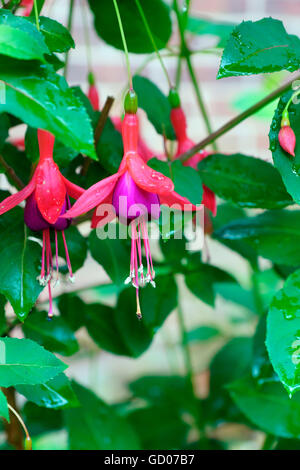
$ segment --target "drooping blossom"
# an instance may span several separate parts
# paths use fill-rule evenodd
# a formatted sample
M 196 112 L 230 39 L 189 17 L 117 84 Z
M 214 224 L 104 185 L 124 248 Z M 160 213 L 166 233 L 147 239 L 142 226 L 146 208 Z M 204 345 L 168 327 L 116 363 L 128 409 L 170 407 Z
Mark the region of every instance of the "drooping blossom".
M 164 204 L 182 210 L 194 210 L 198 209 L 186 199 L 175 192 L 173 183 L 171 179 L 152 169 L 148 166 L 138 153 L 139 128 L 137 114 L 137 98 L 132 89 L 127 95 L 125 101 L 125 114 L 122 124 L 122 134 L 124 150 L 124 155 L 117 173 L 95 184 L 83 193 L 71 209 L 66 212 L 62 217 L 76 217 L 97 207 L 93 214 L 92 227 L 96 228 L 107 222 L 108 218 L 102 214 L 102 207 L 112 207 L 110 221 L 117 215 L 120 222 L 129 226 L 131 238 L 131 252 L 129 276 L 124 282 L 132 284 L 136 288 L 137 316 L 141 319 L 141 312 L 139 300 L 139 288 L 150 282 L 155 287 L 154 277 L 155 278 L 146 221 L 159 218 L 160 212 L 160 205 Z M 147 267 L 144 269 L 142 259 L 142 247 L 144 248 Z
M 154 157 L 155 157 L 160 160 L 164 161 L 166 160 L 166 156 L 162 154 L 156 152 L 150 149 L 142 137 L 139 134 L 138 141 L 138 153 L 143 159 L 146 162 Z M 119 117 L 113 117 L 112 119 L 115 129 L 122 133 L 122 119 Z M 138 120 L 138 115 L 137 118 Z
M 185 114 L 180 104 L 179 96 L 175 90 L 171 90 L 169 97 L 172 108 L 170 117 L 173 125 L 177 140 L 177 150 L 174 158 L 177 159 L 184 153 L 191 149 L 196 144 L 187 136 L 187 126 Z M 217 208 L 215 195 L 207 186 L 203 185 L 203 198 L 202 202 L 206 208 L 210 210 L 214 216 L 216 214 Z M 183 163 L 184 166 L 189 166 L 197 170 L 198 163 L 209 155 L 209 152 L 202 150 Z
M 58 281 L 58 232 L 61 232 L 65 250 L 65 255 L 69 271 L 70 280 L 73 281 L 74 279 L 64 231 L 69 227 L 72 220 L 60 217 L 71 207 L 69 196 L 76 199 L 85 191 L 83 189 L 67 180 L 60 172 L 58 167 L 53 160 L 53 148 L 55 138 L 49 131 L 38 129 L 38 139 L 40 154 L 39 161 L 32 178 L 28 185 L 24 187 L 21 191 L 8 197 L 0 203 L 0 215 L 10 210 L 26 199 L 24 215 L 25 224 L 33 231 L 43 231 L 43 241 L 41 271 L 38 281 L 44 286 L 48 285 L 49 297 L 49 317 L 53 315 L 52 308 L 51 282 L 53 273 L 53 266 L 50 233 L 54 231 L 57 278 Z
M 95 80 L 94 76 L 92 72 L 88 73 L 88 78 L 89 86 L 87 95 L 90 101 L 92 106 L 95 111 L 99 111 L 100 109 L 100 99 Z
M 35 0 L 22 0 L 19 6 L 24 8 L 21 9 L 21 16 L 29 16 L 31 13 L 33 7 L 34 1 Z
M 278 139 L 281 147 L 288 153 L 292 156 L 295 157 L 296 136 L 293 130 L 290 125 L 289 115 L 287 109 L 285 109 L 282 116 L 281 124 L 281 128 L 278 135 Z

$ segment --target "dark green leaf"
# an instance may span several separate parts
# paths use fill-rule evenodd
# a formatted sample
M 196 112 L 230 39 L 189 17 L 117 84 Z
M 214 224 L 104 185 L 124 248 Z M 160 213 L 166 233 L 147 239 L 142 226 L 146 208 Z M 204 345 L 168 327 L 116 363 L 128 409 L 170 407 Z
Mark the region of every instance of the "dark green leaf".
M 290 193 L 296 203 L 300 204 L 300 146 L 296 143 L 295 152 L 295 157 L 293 157 L 283 150 L 278 141 L 278 134 L 280 130 L 283 110 L 291 96 L 293 91 L 289 91 L 282 96 L 274 115 L 269 134 L 270 144 L 270 148 L 272 152 L 274 163 L 281 175 L 288 192 Z M 297 104 L 297 97 L 295 104 L 292 101 L 289 107 L 289 115 L 291 126 L 297 136 L 300 131 L 300 112 L 299 107 Z
M 58 298 L 58 308 L 63 319 L 70 327 L 73 331 L 77 331 L 80 327 L 84 325 L 85 317 L 85 303 L 77 296 L 73 294 L 64 294 Z
M 34 385 L 44 383 L 57 375 L 61 372 L 66 369 L 66 365 L 52 354 L 33 341 L 28 339 L 7 338 L 0 338 L 0 386 L 7 387 L 22 384 Z
M 0 336 L 5 332 L 6 328 L 6 323 L 5 310 L 6 298 L 2 295 L 0 293 Z
M 216 194 L 220 197 L 241 207 L 275 209 L 284 207 L 294 202 L 287 192 L 283 184 L 279 173 L 272 165 L 260 159 L 250 157 L 240 154 L 229 155 L 213 154 L 201 161 L 198 166 L 203 183 L 211 189 Z
M 6 111 L 16 116 L 32 127 L 46 129 L 53 133 L 61 142 L 75 150 L 83 153 L 97 160 L 95 152 L 93 132 L 90 120 L 83 105 L 68 86 L 64 78 L 53 71 L 52 67 L 38 64 L 34 62 L 18 61 L 6 58 L 1 61 L 0 80 L 5 81 L 5 103 L 0 103 L 0 112 Z
M 139 437 L 143 449 L 149 450 L 154 449 L 158 450 L 163 449 L 181 449 L 185 447 L 189 427 L 179 415 L 169 406 L 153 406 L 136 410 L 129 414 L 129 421 Z
M 22 416 L 30 430 L 31 437 L 32 436 L 59 430 L 62 429 L 64 425 L 63 421 L 62 410 L 56 410 L 39 406 L 27 401 L 22 411 Z
M 138 97 L 138 104 L 146 113 L 149 120 L 153 125 L 158 133 L 165 136 L 169 139 L 175 140 L 175 133 L 170 119 L 171 107 L 168 99 L 154 83 L 147 78 L 137 75 L 133 76 L 133 85 Z
M 27 319 L 22 328 L 26 337 L 35 341 L 47 349 L 51 351 L 68 357 L 78 351 L 79 346 L 73 332 L 65 321 L 61 317 L 55 316 L 49 321 L 48 321 L 46 312 L 33 312 Z
M 218 238 L 217 234 L 220 229 L 225 225 L 237 219 L 246 218 L 247 216 L 246 212 L 240 208 L 232 205 L 228 203 L 218 204 L 217 216 L 213 218 L 213 225 L 214 231 L 212 235 L 214 239 L 215 238 L 220 242 L 232 250 L 240 254 L 254 264 L 256 262 L 257 256 L 255 250 L 246 243 L 240 240 L 230 240 Z
M 51 409 L 58 409 L 76 407 L 80 405 L 68 379 L 63 373 L 57 374 L 57 376 L 43 384 L 33 385 L 17 385 L 16 390 L 26 398 L 37 405 L 40 406 Z
M 281 21 L 271 18 L 264 18 L 258 21 L 243 21 L 240 25 L 236 26 L 232 32 L 224 50 L 217 79 L 231 76 L 248 75 L 253 74 L 274 72 L 282 70 L 289 70 L 291 73 L 299 68 L 300 60 L 300 41 L 298 37 L 287 33 Z
M 21 208 L 17 208 L 1 216 L 0 221 L 1 236 L 0 243 L 0 255 L 1 259 L 0 272 L 0 292 L 8 299 L 12 306 L 16 315 L 23 321 L 31 310 L 43 288 L 37 280 L 40 270 L 41 248 L 37 242 L 28 239 L 28 231 L 23 221 L 23 212 Z
M 81 408 L 72 409 L 68 409 L 64 411 L 69 438 L 70 450 L 132 450 L 140 448 L 138 438 L 131 426 L 125 418 L 117 415 L 113 408 L 105 403 L 92 392 L 77 383 L 72 383 L 74 390 L 81 404 Z
M 200 342 L 209 340 L 218 337 L 220 334 L 220 330 L 215 327 L 211 326 L 202 326 L 197 328 L 196 328 L 188 332 L 187 337 L 188 341 L 191 342 Z
M 115 239 L 109 239 L 109 238 L 102 240 L 97 237 L 96 229 L 90 233 L 89 239 L 89 245 L 92 256 L 98 263 L 102 265 L 104 269 L 113 282 L 120 286 L 123 286 L 125 280 L 129 274 L 130 260 L 130 254 L 123 240 Z
M 198 35 L 212 35 L 218 37 L 219 40 L 215 47 L 224 47 L 231 32 L 234 27 L 234 24 L 217 22 L 205 19 L 194 17 L 188 17 L 187 30 L 188 31 L 193 34 Z
M 123 155 L 123 144 L 121 135 L 115 128 L 111 120 L 108 118 L 106 122 L 103 130 L 97 145 L 97 153 L 100 162 L 103 167 L 110 173 L 115 173 L 118 169 L 122 159 Z
M 222 348 L 218 352 L 213 359 L 210 368 L 210 392 L 205 409 L 208 421 L 215 423 L 220 421 L 239 422 L 243 421 L 241 414 L 232 401 L 228 392 L 225 387 L 228 383 L 241 377 L 250 367 L 252 355 L 252 343 L 251 338 L 243 337 L 239 338 L 235 338 L 230 341 Z
M 232 398 L 236 404 L 252 423 L 264 431 L 285 438 L 300 438 L 300 394 L 290 399 L 280 383 L 265 383 L 259 386 L 252 377 L 246 377 L 233 382 L 228 387 L 229 391 Z
M 148 35 L 136 4 L 131 0 L 123 0 L 118 4 L 119 8 L 129 52 L 140 53 L 145 53 L 154 52 L 152 43 Z M 97 0 L 88 0 L 94 15 L 95 28 L 99 36 L 106 42 L 116 48 L 123 50 L 123 45 L 114 5 L 111 0 L 105 0 L 100 2 Z M 141 5 L 157 46 L 160 49 L 164 48 L 168 41 L 171 35 L 171 22 L 169 8 L 162 0 L 152 0 L 150 4 L 147 0 L 140 0 Z
M 6 419 L 9 423 L 9 411 L 8 409 L 6 396 L 4 394 L 0 388 L 0 417 L 2 417 Z
M 4 113 L 0 114 L 0 150 L 2 151 L 5 141 L 7 138 L 9 133 L 10 121 L 8 116 Z
M 285 264 L 291 266 L 300 266 L 300 254 L 298 248 L 300 241 L 300 211 L 276 210 L 278 211 L 269 211 L 257 216 L 235 221 L 227 225 L 216 232 L 216 236 L 222 240 L 238 240 L 244 241 L 256 250 L 257 254 L 262 256 L 276 263 Z
M 266 338 L 267 326 L 266 324 L 267 316 L 265 315 L 260 318 L 253 339 L 253 354 L 251 367 L 251 371 L 252 375 L 255 379 L 258 384 L 262 384 L 266 382 L 278 382 L 278 377 L 275 372 L 270 361 L 266 346 Z
M 270 306 L 267 323 L 267 346 L 271 362 L 283 385 L 291 396 L 300 389 L 300 341 L 299 337 L 300 325 L 300 317 L 299 313 L 300 301 L 299 289 L 300 285 L 300 269 L 289 276 L 285 283 L 283 288 L 277 292 Z
M 134 289 L 129 288 L 121 292 L 117 305 L 114 309 L 110 307 L 99 304 L 87 304 L 85 308 L 86 319 L 85 324 L 91 336 L 98 345 L 104 349 L 117 354 L 133 357 L 137 357 L 143 353 L 150 345 L 154 335 L 171 311 L 176 307 L 177 299 L 177 291 L 174 279 L 170 276 L 162 276 L 157 278 L 157 286 L 154 290 L 151 285 L 146 287 L 140 291 L 140 301 L 143 318 L 140 322 L 136 317 L 136 301 Z
M 6 9 L 0 9 L 0 54 L 2 54 L 16 58 L 28 60 L 37 59 L 44 61 L 44 54 L 50 53 L 41 33 L 37 30 L 36 26 L 32 24 L 25 19 L 14 15 Z
M 61 53 L 66 52 L 71 48 L 75 48 L 75 44 L 73 39 L 68 29 L 58 22 L 50 18 L 42 16 L 39 16 L 39 21 L 40 31 L 49 50 L 49 51 Z M 29 20 L 35 25 L 35 18 L 30 16 Z
M 193 293 L 195 295 L 203 301 L 213 306 L 214 305 L 215 297 L 216 291 L 215 293 L 214 285 L 218 283 L 222 283 L 227 282 L 231 283 L 234 282 L 234 278 L 226 272 L 216 267 L 206 264 L 200 262 L 200 259 L 195 268 L 195 272 L 185 274 L 185 282 L 187 286 Z
M 9 143 L 5 143 L 2 149 L 1 154 L 8 165 L 16 170 L 16 174 L 21 180 L 25 184 L 27 184 L 30 178 L 31 170 L 31 165 L 26 156 L 24 152 L 19 150 L 13 145 Z M 0 168 L 0 172 L 4 172 L 9 182 L 12 186 L 16 186 L 16 182 L 12 178 L 10 174 L 1 166 Z

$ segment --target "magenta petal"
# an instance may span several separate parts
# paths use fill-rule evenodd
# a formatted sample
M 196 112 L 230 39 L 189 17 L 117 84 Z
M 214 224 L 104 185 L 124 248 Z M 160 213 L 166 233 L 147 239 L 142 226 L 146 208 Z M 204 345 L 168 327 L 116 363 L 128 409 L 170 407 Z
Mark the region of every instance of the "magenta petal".
M 59 217 L 55 224 L 49 224 L 43 217 L 37 205 L 37 204 L 34 192 L 27 198 L 24 214 L 24 220 L 26 225 L 33 231 L 40 231 L 49 228 L 55 229 L 61 231 L 67 229 L 71 223 L 71 219 L 67 219 Z M 71 207 L 70 202 L 67 195 L 62 208 L 61 214 L 63 214 Z
M 148 219 L 155 219 L 159 218 L 160 212 L 160 202 L 157 194 L 146 191 L 142 189 L 136 184 L 128 171 L 126 171 L 120 178 L 115 187 L 112 200 L 117 215 L 122 223 L 127 223 L 142 215 L 148 215 Z

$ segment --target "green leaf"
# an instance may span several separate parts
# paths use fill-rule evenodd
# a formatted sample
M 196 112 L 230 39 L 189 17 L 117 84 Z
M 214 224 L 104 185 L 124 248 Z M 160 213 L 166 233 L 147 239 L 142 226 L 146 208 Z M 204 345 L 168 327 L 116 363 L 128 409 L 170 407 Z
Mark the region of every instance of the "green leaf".
M 33 341 L 28 339 L 7 338 L 0 338 L 0 386 L 6 387 L 13 386 L 20 384 L 34 385 L 46 382 L 57 375 L 61 372 L 66 369 L 66 365 L 52 354 Z
M 230 23 L 225 23 L 217 22 L 205 19 L 194 17 L 189 16 L 187 24 L 187 31 L 193 34 L 198 35 L 212 35 L 218 37 L 218 41 L 215 47 L 223 48 L 225 45 L 229 36 L 235 25 Z
M 280 383 L 265 383 L 259 386 L 252 377 L 246 377 L 229 384 L 228 389 L 232 398 L 236 404 L 252 423 L 264 431 L 285 438 L 300 438 L 300 394 L 290 399 Z
M 177 291 L 174 279 L 170 276 L 157 277 L 157 286 L 154 290 L 151 285 L 140 290 L 140 301 L 143 318 L 140 322 L 136 317 L 136 301 L 134 289 L 129 288 L 121 292 L 118 299 L 117 305 L 114 309 L 110 307 L 99 304 L 87 304 L 85 307 L 85 313 L 86 317 L 85 324 L 93 340 L 102 348 L 115 354 L 124 355 L 132 357 L 138 357 L 149 347 L 156 332 L 169 314 L 176 307 L 177 301 Z
M 165 405 L 152 406 L 135 410 L 129 414 L 128 419 L 134 429 L 139 437 L 143 449 L 148 450 L 154 449 L 158 450 L 175 449 L 180 449 L 185 448 L 188 434 L 190 428 L 178 412 L 175 411 L 172 407 L 165 404 Z
M 208 422 L 217 423 L 221 421 L 234 422 L 243 422 L 244 418 L 232 401 L 226 387 L 227 384 L 241 377 L 250 367 L 252 355 L 252 339 L 245 337 L 238 337 L 231 340 L 220 349 L 214 357 L 210 366 L 210 393 L 205 405 Z
M 200 342 L 210 340 L 219 336 L 220 334 L 220 330 L 213 326 L 201 326 L 199 327 L 189 331 L 187 334 L 187 338 L 189 342 Z
M 72 271 L 75 272 L 83 266 L 87 256 L 87 251 L 88 247 L 86 238 L 82 236 L 78 229 L 74 226 L 70 226 L 65 232 L 65 236 L 67 244 L 70 259 L 72 267 Z M 65 250 L 62 236 L 58 236 L 58 245 L 59 255 L 64 259 L 66 259 L 65 254 Z
M 111 174 L 117 172 L 123 156 L 123 144 L 121 135 L 115 128 L 111 120 L 108 118 L 106 122 L 103 130 L 99 140 L 97 144 L 97 153 L 100 162 L 103 167 L 107 171 Z M 100 113 L 98 113 L 98 114 L 100 118 Z
M 75 44 L 73 39 L 68 29 L 58 22 L 50 18 L 42 16 L 39 16 L 39 21 L 40 31 L 49 50 L 49 51 L 54 52 L 60 53 L 67 52 L 71 48 L 75 48 Z M 36 29 L 34 16 L 27 19 L 33 24 Z
M 28 231 L 23 221 L 23 212 L 21 208 L 16 208 L 0 217 L 0 228 L 1 232 L 0 247 L 0 256 L 1 260 L 0 271 L 0 291 L 9 301 L 19 319 L 23 321 L 31 310 L 43 288 L 36 279 L 40 273 L 41 247 L 37 242 L 33 241 L 28 238 Z
M 239 240 L 230 240 L 218 238 L 218 231 L 224 226 L 237 219 L 246 218 L 247 216 L 246 212 L 242 209 L 236 206 L 234 206 L 228 203 L 218 204 L 218 208 L 217 215 L 213 219 L 213 225 L 214 231 L 212 237 L 217 239 L 220 242 L 232 250 L 240 254 L 254 264 L 256 262 L 257 256 L 255 250 L 244 242 Z
M 6 298 L 2 295 L 0 293 L 0 336 L 5 332 L 6 328 L 6 321 L 5 312 Z
M 284 94 L 281 98 L 272 121 L 269 134 L 270 146 L 272 153 L 274 163 L 281 175 L 287 190 L 291 195 L 296 203 L 300 205 L 300 146 L 296 143 L 295 152 L 295 157 L 293 157 L 283 150 L 278 141 L 278 134 L 281 128 L 281 122 L 283 109 L 284 109 L 293 92 L 293 90 Z M 299 106 L 296 104 L 298 97 L 294 105 L 293 101 L 289 106 L 289 115 L 291 126 L 296 136 L 297 136 L 300 131 L 300 113 Z
M 191 202 L 194 204 L 200 204 L 202 200 L 203 191 L 202 182 L 200 177 L 199 172 L 190 167 L 183 166 L 180 160 L 176 160 L 170 164 L 157 159 L 158 158 L 153 158 L 147 162 L 150 167 L 162 173 L 166 176 L 172 179 L 174 183 L 174 190 L 182 196 L 187 198 Z
M 61 317 L 55 316 L 49 321 L 48 321 L 46 312 L 35 312 L 30 315 L 22 326 L 25 336 L 33 340 L 49 350 L 65 356 L 69 356 L 75 353 L 79 350 L 79 346 L 73 332 L 65 321 Z
M 130 260 L 130 253 L 123 240 L 115 239 L 109 239 L 109 238 L 102 240 L 97 237 L 97 231 L 95 230 L 91 232 L 89 239 L 89 245 L 92 256 L 104 269 L 113 282 L 119 286 L 123 286 L 125 280 L 129 274 Z
M 253 339 L 253 348 L 252 346 L 253 354 L 251 368 L 251 374 L 258 384 L 262 384 L 268 382 L 278 382 L 278 377 L 273 368 L 268 354 L 266 345 L 267 323 L 267 315 L 264 315 L 259 319 Z
M 229 155 L 215 154 L 209 156 L 200 162 L 198 166 L 201 178 L 204 184 L 220 197 L 241 207 L 275 209 L 284 207 L 294 202 L 287 192 L 283 184 L 279 173 L 271 164 L 259 159 L 239 154 Z
M 64 411 L 67 429 L 69 436 L 69 445 L 71 450 L 128 450 L 139 449 L 140 447 L 137 435 L 125 418 L 118 415 L 113 408 L 105 403 L 91 391 L 76 383 L 72 383 L 74 390 L 81 404 L 81 408 L 72 409 L 68 409 Z
M 37 59 L 45 62 L 44 55 L 50 53 L 41 33 L 37 30 L 36 26 L 32 24 L 25 19 L 14 15 L 6 9 L 0 9 L 0 53 L 9 56 L 19 59 L 28 60 Z
M 76 331 L 85 324 L 85 303 L 77 296 L 71 293 L 61 295 L 58 299 L 58 308 L 63 319 L 70 327 L 72 331 Z
M 13 145 L 9 143 L 5 143 L 1 151 L 1 154 L 7 164 L 14 169 L 16 169 L 16 174 L 26 185 L 29 180 L 31 172 L 31 165 L 26 157 L 25 152 L 19 150 Z M 9 182 L 12 186 L 16 186 L 16 182 L 12 178 L 10 174 L 1 166 L 0 172 L 5 174 Z
M 23 409 L 21 410 L 23 419 L 24 419 L 30 431 L 31 436 L 34 436 L 50 432 L 54 432 L 60 430 L 64 427 L 62 410 L 56 409 L 58 410 L 42 407 L 37 405 L 32 402 L 27 401 Z
M 39 406 L 51 409 L 59 409 L 70 408 L 79 406 L 79 403 L 68 379 L 63 372 L 43 384 L 31 385 L 17 385 L 16 390 L 31 402 L 32 402 Z
M 216 292 L 215 291 L 215 284 L 227 282 L 231 283 L 235 281 L 233 277 L 229 274 L 221 269 L 211 265 L 203 263 L 199 261 L 193 269 L 196 272 L 187 273 L 185 276 L 185 282 L 187 286 L 199 299 L 208 304 L 212 306 L 214 305 Z
M 131 0 L 123 0 L 118 4 L 129 52 L 140 53 L 147 53 L 154 52 L 154 48 L 148 35 L 136 4 Z M 114 5 L 111 0 L 105 0 L 100 2 L 97 0 L 89 0 L 89 4 L 94 14 L 94 22 L 95 28 L 99 36 L 106 42 L 114 47 L 123 51 L 123 45 Z M 151 4 L 146 0 L 140 0 L 141 5 L 158 49 L 161 49 L 165 47 L 171 35 L 172 27 L 169 7 L 161 0 L 151 0 Z
M 4 113 L 0 114 L 0 150 L 2 151 L 5 141 L 7 138 L 9 134 L 10 121 L 8 116 Z
M 216 232 L 216 236 L 222 240 L 237 240 L 246 242 L 251 247 L 255 249 L 258 255 L 262 256 L 276 263 L 283 264 L 290 266 L 300 266 L 300 254 L 298 248 L 300 241 L 300 211 L 278 210 L 276 211 L 269 211 L 257 216 L 235 221 L 223 227 Z
M 137 75 L 133 76 L 133 85 L 138 97 L 138 104 L 146 113 L 149 120 L 153 125 L 158 133 L 165 136 L 169 139 L 174 140 L 175 136 L 174 130 L 170 119 L 171 107 L 168 99 L 154 83 L 147 78 Z
M 8 422 L 10 421 L 9 417 L 9 413 L 6 396 L 4 394 L 0 389 L 0 417 L 1 417 L 5 418 Z
M 6 111 L 16 116 L 32 127 L 46 129 L 51 132 L 65 145 L 92 158 L 97 159 L 94 146 L 93 132 L 90 120 L 84 107 L 72 89 L 68 87 L 66 80 L 54 72 L 51 66 L 40 65 L 35 62 L 18 61 L 6 58 L 1 61 L 0 80 L 5 82 L 5 102 L 0 104 L 0 112 Z
M 298 270 L 290 275 L 286 281 L 283 288 L 277 292 L 270 306 L 267 323 L 267 346 L 271 362 L 283 385 L 291 396 L 300 389 L 300 342 L 299 338 L 300 324 L 300 317 L 299 313 L 300 299 L 299 291 L 300 283 L 300 270 Z
M 232 32 L 224 50 L 217 78 L 222 78 L 232 76 L 247 75 L 274 72 L 282 70 L 287 70 L 292 72 L 298 69 L 300 64 L 300 41 L 298 37 L 287 33 L 281 21 L 271 18 L 264 18 L 258 21 L 243 21 L 240 25 L 236 26 Z

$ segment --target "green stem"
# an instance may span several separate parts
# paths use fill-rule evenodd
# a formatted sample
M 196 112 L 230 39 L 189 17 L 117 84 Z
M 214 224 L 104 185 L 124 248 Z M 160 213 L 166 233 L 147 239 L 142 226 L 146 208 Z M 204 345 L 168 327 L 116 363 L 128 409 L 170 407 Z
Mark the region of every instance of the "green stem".
M 197 81 L 191 60 L 190 53 L 188 50 L 185 56 L 189 72 L 192 82 L 198 103 L 200 109 L 204 120 L 207 131 L 210 135 L 212 132 L 212 130 L 207 110 L 203 100 L 199 85 Z M 213 148 L 216 153 L 218 151 L 217 147 L 215 143 L 212 144 Z
M 160 63 L 165 75 L 168 82 L 169 88 L 172 88 L 172 84 L 166 68 L 164 63 L 159 52 L 155 41 L 150 28 L 139 0 L 135 0 L 138 9 L 140 14 L 146 30 L 154 49 L 157 56 L 160 62 Z
M 217 139 L 242 122 L 247 118 L 254 114 L 267 105 L 278 98 L 286 91 L 290 88 L 294 81 L 300 79 L 300 75 L 299 75 L 289 80 L 286 84 L 284 84 L 278 88 L 261 100 L 253 105 L 243 112 L 229 121 L 214 132 L 209 135 L 204 139 L 195 145 L 188 151 L 184 153 L 180 156 L 180 160 L 184 162 L 200 151 L 202 149 Z
M 88 71 L 91 72 L 92 70 L 92 64 L 91 47 L 91 43 L 90 38 L 88 25 L 86 15 L 86 10 L 87 10 L 86 6 L 86 2 L 80 2 L 81 7 L 83 24 L 84 33 L 87 56 Z
M 74 0 L 70 0 L 69 12 L 68 16 L 67 29 L 71 34 L 73 17 L 74 5 Z M 70 51 L 66 52 L 65 59 L 64 76 L 66 79 L 67 75 L 68 69 L 69 56 L 69 52 Z
M 178 57 L 178 59 L 176 73 L 176 90 L 179 90 L 181 77 L 182 67 L 182 58 L 180 54 Z
M 129 87 L 131 89 L 133 89 L 132 77 L 130 65 L 128 48 L 127 45 L 126 38 L 124 32 L 122 21 L 119 10 L 117 2 L 117 0 L 113 0 L 114 5 L 118 22 L 121 36 L 123 44 L 125 54 L 127 70 L 128 75 Z
M 35 15 L 36 25 L 39 32 L 40 30 L 39 21 L 39 17 L 37 5 L 37 1 L 35 0 L 34 1 L 34 9 Z

